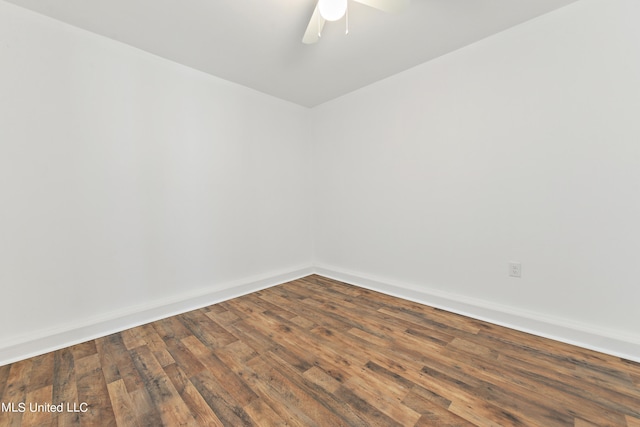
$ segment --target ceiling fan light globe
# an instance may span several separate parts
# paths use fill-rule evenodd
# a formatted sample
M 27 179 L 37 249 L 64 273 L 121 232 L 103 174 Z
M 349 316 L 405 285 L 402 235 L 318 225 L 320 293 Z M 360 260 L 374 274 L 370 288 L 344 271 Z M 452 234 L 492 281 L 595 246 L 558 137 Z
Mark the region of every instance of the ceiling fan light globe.
M 318 5 L 319 12 L 322 17 L 323 18 L 328 21 L 336 21 L 340 19 L 345 15 L 347 7 L 347 0 L 319 0 Z

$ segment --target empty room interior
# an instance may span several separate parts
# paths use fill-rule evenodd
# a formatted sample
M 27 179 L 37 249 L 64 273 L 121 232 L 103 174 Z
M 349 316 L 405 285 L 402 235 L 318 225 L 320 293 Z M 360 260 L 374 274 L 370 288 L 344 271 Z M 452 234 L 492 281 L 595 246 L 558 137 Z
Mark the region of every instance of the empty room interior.
M 148 0 L 0 0 L 0 426 L 598 426 L 640 426 L 640 1 L 633 0 L 299 0 L 155 2 Z M 329 2 L 347 6 L 335 17 Z

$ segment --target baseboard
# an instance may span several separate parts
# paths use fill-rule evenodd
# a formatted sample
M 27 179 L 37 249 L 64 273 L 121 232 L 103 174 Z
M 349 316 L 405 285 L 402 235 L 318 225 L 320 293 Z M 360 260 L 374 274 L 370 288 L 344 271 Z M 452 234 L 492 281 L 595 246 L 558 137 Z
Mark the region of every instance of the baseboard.
M 383 280 L 330 267 L 304 267 L 290 271 L 239 280 L 216 286 L 216 290 L 194 293 L 156 301 L 105 314 L 88 320 L 79 325 L 65 326 L 38 331 L 28 337 L 5 343 L 0 347 L 0 366 L 104 336 L 237 297 L 303 277 L 313 273 L 354 285 L 427 305 L 488 322 L 630 360 L 640 363 L 640 337 L 623 335 L 616 332 L 535 313 L 518 310 L 486 301 L 430 289 L 416 290 L 402 283 L 390 284 L 390 280 Z
M 486 301 L 431 289 L 416 290 L 410 286 L 401 283 L 389 284 L 390 280 L 382 280 L 326 266 L 316 266 L 314 270 L 316 274 L 347 283 L 448 311 L 513 329 L 622 358 L 640 363 L 640 336 L 626 335 L 619 332 L 528 311 L 520 310 Z
M 37 331 L 27 337 L 23 337 L 2 344 L 0 348 L 0 366 L 101 337 L 158 320 L 227 300 L 303 277 L 313 273 L 313 269 L 309 267 L 303 267 L 294 270 L 253 277 L 217 285 L 214 290 L 208 290 L 157 300 L 141 305 L 129 307 L 124 310 L 114 311 L 88 319 L 80 324 L 68 325 Z

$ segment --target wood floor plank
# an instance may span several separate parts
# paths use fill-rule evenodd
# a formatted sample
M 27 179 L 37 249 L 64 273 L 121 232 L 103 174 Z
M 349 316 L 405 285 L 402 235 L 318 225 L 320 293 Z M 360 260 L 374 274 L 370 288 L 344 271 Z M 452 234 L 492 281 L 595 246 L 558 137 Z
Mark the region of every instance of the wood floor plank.
M 336 330 L 342 331 L 359 326 L 348 319 L 344 314 L 336 311 L 334 307 L 327 305 L 323 308 L 321 303 L 316 304 L 310 297 L 300 301 L 301 304 L 290 308 L 297 315 L 309 318 L 313 318 L 321 320 L 320 325 Z M 277 304 L 284 304 L 287 299 L 287 292 L 280 294 L 266 294 L 262 297 Z M 324 311 L 325 309 L 334 311 Z
M 17 362 L 11 365 L 7 379 L 4 392 L 2 398 L 4 402 L 17 402 L 22 400 L 26 394 L 26 391 L 30 382 L 31 371 L 34 363 L 34 359 L 28 359 L 23 361 Z
M 287 424 L 272 408 L 261 399 L 256 399 L 244 408 L 247 413 L 252 420 L 256 420 L 256 424 L 262 427 L 279 427 Z
M 117 425 L 137 427 L 138 425 L 134 404 L 127 390 L 123 380 L 119 379 L 106 385 L 113 410 Z
M 162 339 L 166 342 L 167 338 L 172 338 L 178 341 L 182 339 L 192 335 L 192 331 L 187 328 L 184 323 L 181 322 L 179 317 L 173 317 L 159 320 L 153 323 L 152 325 L 161 339 Z
M 469 318 L 315 275 L 5 366 L 0 367 L 0 400 L 5 406 L 0 415 L 0 426 L 131 426 L 150 427 L 183 425 L 188 426 L 439 426 L 640 427 L 640 364 Z M 8 404 L 9 403 L 89 404 L 87 412 L 10 412 Z
M 201 309 L 186 313 L 181 316 L 181 321 L 191 333 L 194 336 L 203 343 L 208 346 L 217 347 L 222 347 L 238 339 L 204 313 L 206 312 Z
M 422 415 L 420 419 L 416 423 L 414 427 L 431 427 L 435 426 L 442 427 L 461 427 L 474 426 L 476 425 L 448 411 L 446 412 L 431 412 Z
M 53 385 L 54 353 L 48 353 L 33 358 L 32 370 L 29 378 L 29 382 L 26 389 L 27 393 L 37 390 L 43 389 L 45 387 Z
M 270 313 L 266 312 L 264 313 L 253 313 L 251 318 L 255 320 L 254 324 L 255 328 L 264 336 L 268 335 L 271 342 L 278 344 L 270 347 L 270 351 L 262 353 L 267 354 L 273 352 L 277 352 L 283 358 L 288 360 L 302 372 L 313 366 L 316 361 L 314 354 L 309 352 L 308 350 L 297 345 L 291 345 L 291 341 L 296 341 L 300 339 L 302 335 L 308 336 L 309 332 L 286 320 Z
M 298 389 L 301 398 L 313 403 L 310 405 L 305 403 L 304 407 L 311 407 L 318 406 L 313 415 L 319 425 L 329 424 L 332 425 L 341 425 L 356 426 L 363 425 L 363 418 L 350 407 L 340 400 L 333 394 L 328 392 L 322 387 L 307 379 L 304 375 L 300 375 L 293 367 L 273 353 L 269 353 L 266 357 L 269 361 L 269 365 L 274 367 L 278 372 L 292 384 L 293 388 Z
M 256 306 L 261 308 L 263 312 L 269 311 L 282 318 L 291 319 L 297 315 L 284 308 L 275 304 L 273 304 L 261 298 L 263 293 L 259 291 L 252 294 L 246 295 L 246 300 L 250 301 L 256 305 Z
M 165 338 L 164 340 L 167 346 L 167 349 L 175 361 L 175 364 L 169 365 L 167 366 L 172 366 L 177 365 L 182 367 L 182 370 L 186 373 L 188 377 L 194 376 L 206 369 L 205 365 L 199 361 L 197 357 L 188 349 L 186 345 L 177 339 L 173 338 Z M 188 343 L 188 337 L 185 337 L 185 341 Z
M 640 418 L 638 418 L 632 417 L 627 415 L 626 418 L 627 426 L 630 427 L 640 427 Z
M 270 353 L 254 360 L 264 361 L 270 378 L 280 385 L 280 395 L 294 406 L 298 408 L 319 426 L 328 425 L 337 426 L 362 425 L 362 421 L 348 408 L 343 405 L 333 396 L 329 395 L 326 391 L 307 380 L 294 369 L 276 355 Z
M 54 413 L 47 411 L 44 404 L 52 402 L 53 386 L 49 385 L 38 389 L 36 389 L 27 393 L 26 400 L 27 409 L 22 418 L 22 424 L 46 427 L 54 424 Z M 43 410 L 40 410 L 40 405 L 42 405 Z
M 570 375 L 580 382 L 582 378 L 589 378 L 589 380 L 600 388 L 613 391 L 627 396 L 634 399 L 640 399 L 640 387 L 634 384 L 632 376 L 628 373 L 617 369 L 608 372 L 596 371 L 580 366 L 578 366 Z
M 130 393 L 140 388 L 144 387 L 144 382 L 134 364 L 131 356 L 131 352 L 128 351 L 121 334 L 115 334 L 113 339 L 108 341 L 109 347 L 105 350 L 111 352 L 115 355 L 114 359 L 117 364 L 117 368 L 119 373 L 119 377 L 123 380 L 127 390 Z
M 514 371 L 532 387 L 539 385 L 539 390 L 543 393 L 562 391 L 559 399 L 567 404 L 574 405 L 586 405 L 596 411 L 600 410 L 602 414 L 611 414 L 612 422 L 617 422 L 618 414 L 628 414 L 634 416 L 640 416 L 640 399 L 635 399 L 611 390 L 604 389 L 587 382 L 580 382 L 571 377 L 549 371 L 540 371 L 534 364 L 524 363 L 518 360 L 510 360 L 510 366 L 514 366 Z
M 77 388 L 76 361 L 70 348 L 54 351 L 54 366 L 52 384 L 52 403 L 57 404 L 61 402 L 79 402 Z M 59 426 L 80 426 L 80 421 L 78 413 L 61 412 L 56 417 Z M 87 357 L 96 357 L 95 353 Z M 80 362 L 83 358 L 78 359 Z
M 242 340 L 238 340 L 225 346 L 218 351 L 219 357 L 224 361 L 227 366 L 231 366 L 230 365 L 229 361 L 234 361 L 237 363 L 241 364 L 259 355 L 257 352 Z M 223 359 L 223 355 L 227 355 L 228 359 Z
M 215 312 L 209 312 L 205 313 L 206 316 L 218 322 L 221 326 L 227 325 L 234 322 L 240 318 L 236 314 L 230 311 L 226 310 L 221 310 L 223 311 L 217 313 Z
M 262 356 L 258 356 L 247 362 L 247 367 L 250 373 L 247 377 L 248 384 L 260 395 L 262 400 L 273 409 L 276 414 L 285 421 L 286 425 L 290 425 L 298 427 L 317 426 L 316 421 L 309 417 L 301 407 L 297 406 L 295 400 L 292 399 L 286 385 L 280 381 L 281 376 L 274 376 L 270 374 L 273 368 L 263 361 Z
M 139 327 L 141 335 L 145 342 L 144 348 L 145 347 L 151 351 L 154 357 L 158 362 L 163 367 L 171 364 L 175 362 L 166 348 L 165 343 L 155 329 L 153 324 L 147 324 Z
M 316 323 L 311 319 L 298 315 L 297 315 L 289 320 L 296 325 L 304 329 L 311 329 L 317 326 L 317 323 Z
M 243 378 L 238 377 L 233 372 L 218 356 L 218 355 L 194 337 L 184 338 L 183 342 L 189 349 L 207 369 L 205 371 L 215 378 L 217 383 L 222 384 L 228 389 L 228 392 L 241 407 L 249 403 L 253 400 L 258 397 L 247 385 Z
M 0 366 L 0 399 L 3 397 L 5 389 L 11 368 L 11 365 L 3 365 L 5 366 Z
M 8 411 L 0 411 L 0 425 L 7 426 L 18 426 L 22 425 L 23 414 L 20 410 L 19 404 L 26 404 L 26 393 L 30 379 L 31 371 L 33 364 L 33 359 L 20 361 L 11 365 L 1 402 L 12 406 Z
M 120 334 L 127 350 L 131 350 L 135 348 L 140 346 L 147 345 L 147 343 L 140 327 L 136 327 L 120 332 Z
M 334 393 L 340 387 L 341 383 L 334 378 L 328 374 L 318 366 L 314 366 L 309 369 L 303 373 L 303 376 L 315 384 L 319 386 L 325 390 L 330 393 Z
M 463 402 L 467 402 L 470 396 L 480 398 L 496 407 L 502 408 L 515 418 L 526 420 L 530 418 L 537 420 L 532 424 L 542 424 L 546 426 L 564 426 L 571 422 L 572 417 L 557 411 L 548 405 L 548 401 L 540 400 L 535 390 L 526 390 L 524 394 L 513 384 L 501 380 L 485 381 L 484 371 L 476 370 L 473 366 L 458 362 L 453 368 L 444 363 L 437 361 L 430 361 L 421 371 L 427 376 L 425 383 L 429 383 L 429 389 L 447 398 L 453 402 L 461 398 Z M 534 402 L 533 406 L 528 402 Z
M 511 415 L 502 413 L 498 408 L 493 407 L 487 403 L 468 395 L 461 395 L 458 399 L 454 400 L 450 406 L 449 411 L 458 416 L 477 426 L 496 427 L 501 427 L 524 426 L 521 420 L 515 418 L 514 420 Z
M 224 326 L 236 336 L 241 337 L 242 341 L 254 351 L 260 354 L 270 351 L 278 345 L 269 336 L 269 334 L 264 334 L 259 331 L 253 322 L 243 320 Z
M 300 279 L 300 283 L 305 284 L 304 288 L 306 292 L 306 297 L 316 294 L 337 301 L 341 305 L 343 301 L 349 303 L 353 303 L 360 307 L 370 310 L 376 310 L 383 306 L 384 302 L 377 298 L 369 298 L 370 291 L 366 289 L 347 285 L 340 282 L 314 275 L 306 278 Z
M 250 368 L 251 361 L 261 356 L 248 346 L 240 346 L 239 341 L 230 344 L 226 346 L 217 353 L 221 360 L 237 375 L 242 378 L 246 383 L 260 398 L 252 400 L 247 407 L 246 413 L 259 424 L 262 420 L 253 417 L 258 409 L 267 406 L 277 415 L 278 419 L 284 420 L 284 425 L 296 425 L 304 426 L 306 421 L 306 416 L 301 412 L 291 411 L 286 402 L 281 401 L 275 391 L 275 383 L 270 379 L 266 382 L 261 374 Z M 258 400 L 264 401 L 262 403 L 254 403 Z M 265 409 L 261 414 L 270 411 Z M 265 422 L 272 422 L 268 420 Z
M 401 392 L 389 382 L 377 381 L 374 377 L 363 372 L 363 376 L 353 376 L 344 383 L 344 387 L 349 389 L 356 395 L 369 403 L 383 413 L 402 425 L 414 425 L 422 415 L 402 403 L 402 401 L 410 391 L 405 389 Z
M 204 371 L 190 379 L 194 386 L 202 397 L 220 420 L 224 426 L 252 426 L 256 425 L 243 407 L 219 381 L 208 371 Z
M 164 425 L 174 425 L 195 426 L 197 424 L 175 388 L 163 369 L 161 363 L 156 358 L 154 353 L 147 346 L 142 346 L 132 350 L 133 360 L 145 384 L 145 388 L 149 393 L 151 400 L 159 412 Z
M 576 427 L 598 427 L 598 425 L 581 419 L 576 417 L 574 425 Z
M 113 334 L 106 337 L 100 338 L 95 340 L 97 352 L 100 361 L 99 364 L 107 384 L 117 381 L 121 379 L 117 358 L 119 354 L 116 350 L 115 352 L 116 346 L 114 341 L 120 337 L 118 334 Z
M 140 388 L 129 393 L 132 403 L 135 408 L 136 421 L 138 425 L 146 427 L 163 426 L 163 423 L 160 412 L 152 400 L 148 390 L 145 388 Z
M 210 426 L 214 427 L 223 425 L 222 421 L 218 418 L 212 409 L 203 398 L 189 379 L 187 374 L 176 364 L 164 368 L 168 376 L 185 403 L 191 410 L 191 412 L 198 425 L 205 426 Z
M 342 385 L 341 385 L 335 394 L 337 398 L 344 402 L 356 411 L 363 420 L 367 426 L 385 426 L 392 427 L 401 426 L 403 425 L 391 418 L 378 409 L 373 402 L 367 401 L 356 394 L 350 389 Z
M 402 401 L 403 404 L 420 414 L 425 415 L 443 416 L 444 413 L 449 413 L 448 409 L 451 403 L 451 402 L 431 392 L 428 392 L 426 397 L 424 393 L 417 392 L 418 385 L 406 395 Z M 442 403 L 446 401 L 446 405 Z
M 80 359 L 84 357 L 92 355 L 97 353 L 96 343 L 95 339 L 91 341 L 89 341 L 74 345 L 69 348 L 72 354 L 74 359 Z
M 108 396 L 108 390 L 100 363 L 100 358 L 98 354 L 84 357 L 76 362 L 77 403 L 88 403 L 88 411 L 82 415 L 81 422 L 82 427 L 86 426 L 107 427 L 116 426 L 115 416 L 111 402 Z

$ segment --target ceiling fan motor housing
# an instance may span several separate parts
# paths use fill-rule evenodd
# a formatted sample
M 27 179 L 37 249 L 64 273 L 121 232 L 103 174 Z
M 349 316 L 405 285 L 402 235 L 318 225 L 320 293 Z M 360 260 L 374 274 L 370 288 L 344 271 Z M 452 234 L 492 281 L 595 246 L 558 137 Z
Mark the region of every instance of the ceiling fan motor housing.
M 320 0 L 318 3 L 318 7 L 320 14 L 325 20 L 330 21 L 336 21 L 340 19 L 345 15 L 347 8 L 347 0 Z

